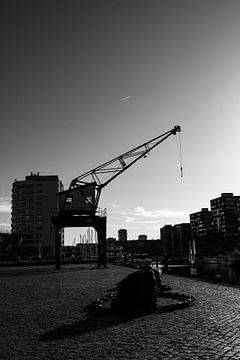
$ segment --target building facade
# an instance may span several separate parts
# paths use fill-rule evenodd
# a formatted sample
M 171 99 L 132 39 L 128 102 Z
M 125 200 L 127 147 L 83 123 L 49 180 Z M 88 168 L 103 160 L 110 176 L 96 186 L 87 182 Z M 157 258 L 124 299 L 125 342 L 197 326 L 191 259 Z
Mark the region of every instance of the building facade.
M 17 234 L 14 235 L 9 233 L 0 233 L 0 261 L 15 261 L 19 259 L 21 255 L 21 236 Z
M 174 256 L 174 226 L 170 225 L 164 225 L 160 230 L 161 249 L 162 256 L 164 255 L 171 254 L 171 256 Z
M 119 229 L 118 232 L 118 241 L 127 241 L 127 230 L 125 229 Z
M 58 200 L 57 193 L 63 189 L 62 184 L 57 175 L 50 175 L 44 176 L 32 173 L 24 179 L 26 180 L 20 181 L 15 180 L 12 185 L 12 218 L 11 220 L 12 234 L 19 234 L 21 237 L 22 250 L 27 254 L 31 254 L 39 258 L 53 257 L 55 253 L 55 230 L 51 220 L 51 216 L 52 210 L 58 208 Z
M 84 260 L 96 260 L 98 255 L 98 244 L 96 243 L 79 243 L 77 244 L 76 245 L 76 254 L 77 258 Z
M 188 259 L 189 255 L 189 248 L 191 237 L 191 227 L 190 223 L 183 223 L 175 225 L 174 224 L 175 234 L 175 253 L 176 253 L 178 257 Z
M 212 212 L 207 208 L 202 208 L 201 211 L 190 214 L 190 221 L 192 232 L 193 237 L 204 236 L 212 233 L 216 230 L 214 225 Z
M 118 245 L 121 249 L 123 253 L 136 254 L 147 254 L 151 257 L 157 256 L 160 257 L 162 248 L 161 247 L 161 242 L 159 239 L 155 240 L 151 239 L 153 240 L 129 240 L 121 242 L 117 242 Z
M 226 234 L 233 234 L 239 232 L 239 208 L 240 196 L 234 196 L 233 193 L 222 193 L 220 197 L 210 200 L 211 209 L 213 220 L 214 225 L 217 231 L 218 232 Z
M 190 223 L 180 223 L 182 224 L 170 225 L 166 225 L 160 229 L 161 242 L 162 248 L 161 253 L 162 251 L 162 256 L 166 256 L 170 259 L 174 261 L 187 260 L 189 257 L 190 246 L 191 240 L 191 227 Z

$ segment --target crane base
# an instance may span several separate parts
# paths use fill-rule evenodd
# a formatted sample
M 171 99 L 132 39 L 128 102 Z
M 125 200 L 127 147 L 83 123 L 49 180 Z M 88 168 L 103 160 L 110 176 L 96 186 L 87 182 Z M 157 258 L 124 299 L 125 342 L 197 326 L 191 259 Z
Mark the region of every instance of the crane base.
M 83 214 L 85 215 L 64 215 L 58 214 L 60 215 L 54 216 L 51 218 L 56 230 L 55 247 L 55 269 L 58 270 L 61 268 L 61 230 L 66 227 L 93 227 L 97 231 L 98 241 L 98 255 L 97 266 L 100 267 L 100 266 L 107 267 L 107 259 L 106 232 L 107 216 L 100 216 L 93 214 L 89 215 Z

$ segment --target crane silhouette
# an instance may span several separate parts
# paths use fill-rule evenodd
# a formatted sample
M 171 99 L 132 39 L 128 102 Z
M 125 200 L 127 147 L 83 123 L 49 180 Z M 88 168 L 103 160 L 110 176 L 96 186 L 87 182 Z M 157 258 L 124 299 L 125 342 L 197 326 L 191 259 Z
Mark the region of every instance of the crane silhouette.
M 59 237 L 59 233 L 62 228 L 68 226 L 92 226 L 96 229 L 98 236 L 98 266 L 106 266 L 106 210 L 102 210 L 98 207 L 102 189 L 142 158 L 146 157 L 150 152 L 169 137 L 181 131 L 179 124 L 172 129 L 156 137 L 151 139 L 136 147 L 88 171 L 72 180 L 68 189 L 63 191 L 59 192 L 59 210 L 57 214 L 52 215 L 52 221 L 56 228 L 56 269 L 60 269 L 60 247 L 61 242 Z

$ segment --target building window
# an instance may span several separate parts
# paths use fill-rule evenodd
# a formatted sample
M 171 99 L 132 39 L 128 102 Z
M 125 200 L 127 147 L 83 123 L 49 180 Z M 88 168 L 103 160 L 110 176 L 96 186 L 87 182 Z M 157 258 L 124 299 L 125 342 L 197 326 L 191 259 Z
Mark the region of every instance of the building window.
M 33 240 L 29 239 L 23 239 L 22 245 L 23 244 L 32 244 L 33 242 Z
M 93 196 L 91 195 L 87 195 L 86 197 L 87 201 L 85 202 L 89 203 L 93 203 Z
M 67 196 L 66 200 L 66 204 L 70 204 L 70 206 L 73 202 L 73 197 L 71 196 Z

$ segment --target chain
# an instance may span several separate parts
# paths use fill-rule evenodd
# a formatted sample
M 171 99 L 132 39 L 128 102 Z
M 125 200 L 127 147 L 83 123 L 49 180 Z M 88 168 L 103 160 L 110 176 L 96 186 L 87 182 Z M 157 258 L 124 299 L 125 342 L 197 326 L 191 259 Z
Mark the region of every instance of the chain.
M 171 312 L 192 306 L 195 302 L 196 301 L 195 297 L 183 294 L 177 293 L 170 293 L 160 292 L 162 293 L 158 293 L 157 297 L 160 298 L 160 297 L 174 300 L 178 300 L 180 301 L 176 303 L 163 306 L 158 305 L 156 309 L 155 313 L 163 314 L 161 313 Z M 92 310 L 96 312 L 109 312 L 110 308 L 104 308 L 103 306 L 105 302 L 116 299 L 116 298 L 118 294 L 116 293 L 111 293 L 109 294 L 104 296 L 100 298 L 98 298 L 92 301 L 91 306 Z

